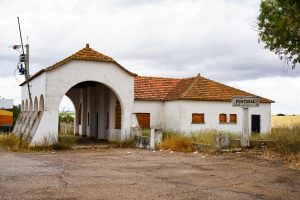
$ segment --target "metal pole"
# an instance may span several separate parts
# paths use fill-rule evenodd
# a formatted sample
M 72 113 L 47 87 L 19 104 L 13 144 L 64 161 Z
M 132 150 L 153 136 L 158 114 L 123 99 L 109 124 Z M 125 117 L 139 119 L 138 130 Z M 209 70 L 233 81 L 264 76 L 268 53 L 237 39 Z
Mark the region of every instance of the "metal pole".
M 250 117 L 248 115 L 249 111 L 248 113 L 249 108 L 247 107 L 243 107 L 243 131 L 241 139 L 241 147 L 249 147 L 249 122 L 248 118 Z

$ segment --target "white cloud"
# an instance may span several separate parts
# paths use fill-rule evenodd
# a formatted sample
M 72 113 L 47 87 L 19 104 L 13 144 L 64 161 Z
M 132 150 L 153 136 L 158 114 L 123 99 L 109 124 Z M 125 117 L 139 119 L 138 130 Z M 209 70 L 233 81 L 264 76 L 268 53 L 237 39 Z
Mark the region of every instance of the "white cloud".
M 285 114 L 300 114 L 300 104 L 299 106 L 300 100 L 300 77 L 295 78 L 289 77 L 282 77 L 276 76 L 278 77 L 273 77 L 261 78 L 253 80 L 237 81 L 228 82 L 227 84 L 234 87 L 244 90 L 248 91 L 257 95 L 268 98 L 276 102 L 272 105 L 272 114 L 284 113 Z
M 298 82 L 300 74 L 300 69 L 288 71 L 275 54 L 263 48 L 263 44 L 258 44 L 257 32 L 253 30 L 259 10 L 259 0 L 142 0 L 76 0 L 72 1 L 62 0 L 53 0 L 47 1 L 29 0 L 25 1 L 19 0 L 12 1 L 8 0 L 1 0 L 0 5 L 0 61 L 0 77 L 8 77 L 0 80 L 1 87 L 0 94 L 1 96 L 11 93 L 1 86 L 9 80 L 13 82 L 13 75 L 17 65 L 18 55 L 15 51 L 8 49 L 8 45 L 20 43 L 16 16 L 20 16 L 24 39 L 29 34 L 31 70 L 32 73 L 57 62 L 84 47 L 85 43 L 89 42 L 92 48 L 112 57 L 125 67 L 133 72 L 143 75 L 151 76 L 182 77 L 194 76 L 199 73 L 211 79 L 223 82 L 260 79 L 277 76 L 289 77 Z M 292 105 L 293 95 L 285 94 L 287 101 Z M 18 93 L 14 96 L 19 96 L 19 90 L 17 86 L 13 89 Z M 276 84 L 276 79 L 268 78 L 270 82 Z
M 14 99 L 14 104 L 20 104 L 20 100 L 21 88 L 17 85 L 19 85 L 19 82 L 13 77 L 0 77 L 0 98 L 13 99 Z

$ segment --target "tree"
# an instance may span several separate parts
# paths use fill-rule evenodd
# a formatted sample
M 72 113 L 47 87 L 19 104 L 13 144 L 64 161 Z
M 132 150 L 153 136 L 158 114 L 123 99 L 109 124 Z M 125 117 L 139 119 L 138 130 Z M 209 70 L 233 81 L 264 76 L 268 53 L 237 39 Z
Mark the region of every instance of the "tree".
M 59 120 L 60 122 L 64 122 L 69 123 L 74 122 L 74 118 L 71 114 L 71 113 L 67 111 L 63 111 L 59 113 Z
M 260 40 L 265 43 L 265 48 L 269 49 L 277 54 L 280 58 L 285 60 L 287 64 L 291 64 L 292 68 L 295 68 L 296 64 L 300 62 L 300 0 L 262 0 L 260 6 L 260 13 L 258 17 L 258 26 L 259 36 Z
M 13 108 L 13 126 L 14 126 L 19 115 L 21 110 L 21 105 L 20 104 L 18 105 L 14 105 Z

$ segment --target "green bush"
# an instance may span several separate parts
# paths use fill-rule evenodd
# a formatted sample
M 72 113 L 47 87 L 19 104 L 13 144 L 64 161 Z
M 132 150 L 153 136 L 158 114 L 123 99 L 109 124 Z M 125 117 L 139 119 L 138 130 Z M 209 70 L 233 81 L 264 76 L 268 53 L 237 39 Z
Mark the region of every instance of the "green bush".
M 65 122 L 67 123 L 74 122 L 74 118 L 70 112 L 66 111 L 61 111 L 59 114 L 59 122 Z

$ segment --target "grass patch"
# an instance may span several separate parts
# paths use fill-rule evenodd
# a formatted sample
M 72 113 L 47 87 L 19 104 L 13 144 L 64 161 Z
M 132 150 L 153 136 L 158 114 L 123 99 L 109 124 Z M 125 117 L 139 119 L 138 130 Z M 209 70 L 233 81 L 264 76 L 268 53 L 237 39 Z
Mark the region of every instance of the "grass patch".
M 0 147 L 10 151 L 19 151 L 23 152 L 38 151 L 60 150 L 64 150 L 71 149 L 75 141 L 74 137 L 68 136 L 70 137 L 59 137 L 58 140 L 52 139 L 50 140 L 45 138 L 42 145 L 31 146 L 30 147 L 28 142 L 24 140 L 22 136 L 18 136 L 14 134 L 11 133 L 7 134 L 0 133 Z
M 166 149 L 175 150 L 173 151 L 189 152 L 193 151 L 191 144 L 193 141 L 191 137 L 178 133 L 165 132 L 163 135 L 163 141 L 161 145 L 161 148 Z
M 295 154 L 300 153 L 300 126 L 294 125 L 292 126 L 288 126 L 290 127 L 284 126 L 280 127 L 272 128 L 271 132 L 266 135 L 267 138 L 275 141 L 276 143 L 276 151 L 286 154 Z
M 72 148 L 72 147 L 75 143 L 76 137 L 75 139 L 74 135 L 59 135 L 58 140 L 55 140 L 51 146 L 50 145 L 51 149 L 56 150 L 67 150 Z
M 130 135 L 132 136 L 129 136 L 122 140 L 116 141 L 115 141 L 110 142 L 116 146 L 116 147 L 125 148 L 131 147 L 135 147 L 137 140 L 136 136 Z
M 195 132 L 190 135 L 183 134 L 183 133 L 168 131 L 164 131 L 163 134 L 163 141 L 160 147 L 164 149 L 170 149 L 174 151 L 176 151 L 189 152 L 194 151 L 191 145 L 191 143 L 199 143 L 206 144 L 211 146 L 210 149 L 206 149 L 209 151 L 215 150 L 215 140 L 217 136 L 221 134 L 226 135 L 228 135 L 230 139 L 235 139 L 241 137 L 237 134 L 236 134 L 228 132 L 213 130 L 202 130 L 204 131 Z
M 141 135 L 143 136 L 150 137 L 151 133 L 151 129 L 141 129 Z
M 207 144 L 211 145 L 211 150 L 215 150 L 215 140 L 217 136 L 221 134 L 228 135 L 230 139 L 240 139 L 241 136 L 238 134 L 227 132 L 212 130 L 206 130 L 197 132 L 190 135 L 186 135 L 181 133 L 176 132 L 168 131 L 163 132 L 163 141 L 160 148 L 166 149 L 170 149 L 176 151 L 189 152 L 193 150 L 190 147 L 190 143 L 198 143 Z M 250 141 L 265 140 L 270 140 L 275 142 L 275 151 L 282 154 L 291 155 L 295 155 L 300 153 L 300 126 L 296 125 L 291 126 L 284 126 L 280 127 L 272 128 L 271 132 L 265 134 L 261 134 L 253 133 L 250 137 Z
M 29 144 L 25 141 L 23 140 L 22 136 L 17 136 L 13 134 L 1 133 L 0 134 L 0 147 L 1 147 L 7 150 L 12 151 L 24 151 L 28 149 L 29 148 Z

